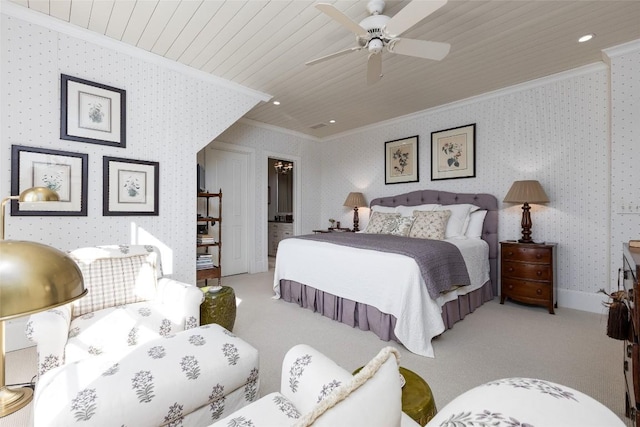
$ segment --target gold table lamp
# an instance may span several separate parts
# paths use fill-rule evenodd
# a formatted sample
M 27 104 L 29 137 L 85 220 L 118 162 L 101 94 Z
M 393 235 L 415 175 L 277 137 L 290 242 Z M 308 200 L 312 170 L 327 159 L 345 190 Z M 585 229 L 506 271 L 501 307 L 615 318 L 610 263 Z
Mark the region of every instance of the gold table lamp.
M 4 199 L 1 204 L 0 265 L 0 418 L 8 415 L 24 407 L 32 400 L 33 391 L 30 387 L 10 388 L 5 385 L 5 321 L 60 306 L 86 295 L 81 271 L 73 260 L 63 252 L 43 244 L 35 242 L 4 240 L 5 222 L 4 212 L 7 201 L 16 199 L 22 202 L 59 201 L 57 194 L 51 190 L 41 187 L 24 190 L 19 196 L 11 196 Z

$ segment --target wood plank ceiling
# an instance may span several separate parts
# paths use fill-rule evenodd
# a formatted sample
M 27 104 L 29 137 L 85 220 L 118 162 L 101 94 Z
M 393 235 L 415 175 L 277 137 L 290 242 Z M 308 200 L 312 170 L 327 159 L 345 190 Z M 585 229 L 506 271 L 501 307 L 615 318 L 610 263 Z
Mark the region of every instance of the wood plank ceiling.
M 602 60 L 601 50 L 640 38 L 640 0 L 521 1 L 509 0 L 451 1 L 401 36 L 408 38 L 451 43 L 451 53 L 442 61 L 433 61 L 384 52 L 383 57 L 383 79 L 368 87 L 365 79 L 367 55 L 364 51 L 355 52 L 311 66 L 303 65 L 306 61 L 357 45 L 353 35 L 314 7 L 317 1 L 297 0 L 226 0 L 11 0 L 17 4 L 243 85 L 272 95 L 281 105 L 264 102 L 245 115 L 250 119 L 321 138 L 397 117 Z M 367 16 L 366 1 L 322 0 L 332 3 L 357 23 Z M 409 2 L 387 0 L 384 15 L 393 16 Z M 576 43 L 579 36 L 593 32 L 597 36 L 588 43 Z

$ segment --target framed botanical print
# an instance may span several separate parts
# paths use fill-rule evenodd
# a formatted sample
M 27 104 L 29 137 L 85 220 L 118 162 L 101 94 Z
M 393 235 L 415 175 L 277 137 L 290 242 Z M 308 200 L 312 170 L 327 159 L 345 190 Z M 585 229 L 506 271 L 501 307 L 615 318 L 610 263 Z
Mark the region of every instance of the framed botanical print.
M 470 124 L 463 126 L 435 132 L 431 133 L 431 149 L 432 153 L 431 166 L 431 180 L 439 180 L 463 178 L 475 177 L 476 173 L 475 168 L 475 148 L 476 142 L 475 135 L 476 124 Z
M 61 78 L 60 139 L 69 140 L 126 148 L 126 91 L 121 89 L 62 74 Z
M 111 157 L 104 156 L 103 161 L 103 216 L 159 215 L 159 163 L 155 162 Z
M 17 195 L 27 189 L 34 187 L 45 187 L 55 191 L 59 197 L 59 201 L 51 202 L 37 202 L 31 203 L 12 200 L 11 209 L 11 216 L 87 216 L 88 154 L 77 153 L 25 146 L 13 145 L 11 157 L 11 195 Z
M 411 137 L 385 142 L 385 184 L 392 184 L 414 182 L 419 182 L 418 135 Z

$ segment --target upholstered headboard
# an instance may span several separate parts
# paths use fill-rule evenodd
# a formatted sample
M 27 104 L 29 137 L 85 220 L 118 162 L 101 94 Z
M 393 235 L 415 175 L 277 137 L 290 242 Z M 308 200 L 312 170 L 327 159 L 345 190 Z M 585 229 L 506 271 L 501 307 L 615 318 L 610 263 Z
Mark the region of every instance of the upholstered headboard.
M 482 238 L 489 244 L 490 277 L 493 287 L 494 295 L 498 295 L 498 283 L 497 279 L 498 271 L 498 202 L 495 196 L 488 194 L 456 193 L 432 190 L 419 190 L 411 192 L 392 196 L 373 199 L 370 204 L 371 206 L 376 205 L 394 207 L 399 205 L 410 206 L 432 203 L 438 203 L 444 205 L 467 203 L 472 204 L 487 210 L 482 234 Z

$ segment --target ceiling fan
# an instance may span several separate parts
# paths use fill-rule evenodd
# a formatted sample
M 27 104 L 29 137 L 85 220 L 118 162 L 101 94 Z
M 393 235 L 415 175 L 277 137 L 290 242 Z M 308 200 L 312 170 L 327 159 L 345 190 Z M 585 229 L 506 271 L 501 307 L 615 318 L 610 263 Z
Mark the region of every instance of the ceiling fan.
M 446 43 L 400 38 L 399 36 L 432 13 L 446 4 L 448 0 L 416 0 L 412 1 L 395 15 L 391 17 L 382 14 L 385 6 L 384 0 L 369 0 L 367 7 L 370 14 L 358 24 L 332 5 L 323 3 L 317 4 L 316 8 L 335 20 L 356 35 L 357 46 L 346 49 L 306 62 L 306 65 L 313 65 L 348 53 L 365 49 L 369 51 L 367 70 L 367 84 L 377 83 L 382 76 L 382 52 L 385 46 L 388 52 L 434 60 L 441 60 L 449 53 L 450 44 Z

